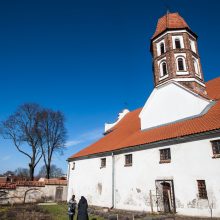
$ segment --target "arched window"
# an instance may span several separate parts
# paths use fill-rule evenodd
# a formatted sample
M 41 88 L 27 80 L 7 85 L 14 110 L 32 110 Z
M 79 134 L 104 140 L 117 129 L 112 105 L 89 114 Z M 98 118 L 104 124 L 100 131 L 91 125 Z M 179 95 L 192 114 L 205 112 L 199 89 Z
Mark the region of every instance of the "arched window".
M 175 45 L 176 49 L 180 49 L 181 48 L 181 44 L 179 39 L 177 39 L 179 38 L 175 39 Z
M 182 58 L 178 58 L 177 61 L 178 71 L 184 71 L 185 70 L 184 65 L 184 59 Z
M 193 60 L 195 72 L 198 76 L 199 74 L 199 69 L 198 64 L 196 60 Z
M 166 62 L 163 62 L 162 65 L 162 74 L 160 75 L 164 76 L 168 74 L 167 71 L 167 69 Z
M 161 43 L 160 46 L 160 53 L 163 54 L 165 53 L 165 48 L 164 43 Z

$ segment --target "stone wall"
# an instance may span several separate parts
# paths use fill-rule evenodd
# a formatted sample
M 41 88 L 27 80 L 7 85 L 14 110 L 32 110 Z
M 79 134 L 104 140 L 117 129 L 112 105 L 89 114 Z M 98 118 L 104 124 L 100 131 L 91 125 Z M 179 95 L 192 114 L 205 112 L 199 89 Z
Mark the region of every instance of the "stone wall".
M 66 182 L 50 184 L 40 183 L 32 181 L 33 182 L 22 183 L 24 184 L 18 183 L 16 186 L 16 183 L 0 185 L 0 204 L 10 204 L 29 203 L 41 202 L 54 201 L 66 201 L 67 197 L 67 186 Z

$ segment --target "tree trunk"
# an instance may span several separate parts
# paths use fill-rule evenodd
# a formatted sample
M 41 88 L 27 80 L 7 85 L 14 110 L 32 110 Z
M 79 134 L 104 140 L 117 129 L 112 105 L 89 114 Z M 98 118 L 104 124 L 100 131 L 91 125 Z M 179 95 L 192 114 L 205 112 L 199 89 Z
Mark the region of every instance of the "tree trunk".
M 47 165 L 46 168 L 47 175 L 47 179 L 50 179 L 50 165 Z
M 29 166 L 29 170 L 30 180 L 33 181 L 34 179 L 34 168 L 33 164 L 30 163 Z

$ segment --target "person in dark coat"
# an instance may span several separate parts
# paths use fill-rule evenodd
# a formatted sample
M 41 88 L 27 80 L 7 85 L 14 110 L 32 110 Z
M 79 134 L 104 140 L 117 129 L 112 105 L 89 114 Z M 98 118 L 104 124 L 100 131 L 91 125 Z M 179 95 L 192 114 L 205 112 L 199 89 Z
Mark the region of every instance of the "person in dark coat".
M 75 195 L 72 195 L 72 198 L 69 200 L 68 205 L 68 210 L 69 220 L 73 220 L 74 217 L 77 204 L 75 199 Z
M 78 207 L 77 220 L 87 220 L 89 219 L 87 210 L 88 208 L 88 204 L 86 198 L 83 196 L 82 196 L 78 204 Z

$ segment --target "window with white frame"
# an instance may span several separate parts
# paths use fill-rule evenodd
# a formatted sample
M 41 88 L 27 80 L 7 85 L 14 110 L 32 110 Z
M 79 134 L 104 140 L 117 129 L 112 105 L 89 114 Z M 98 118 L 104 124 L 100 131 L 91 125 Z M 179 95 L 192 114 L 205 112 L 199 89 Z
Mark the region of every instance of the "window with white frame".
M 196 59 L 193 59 L 194 68 L 195 72 L 195 74 L 200 75 L 198 63 Z
M 192 40 L 190 40 L 190 48 L 195 54 L 196 52 L 195 42 Z
M 181 47 L 180 39 L 178 38 L 176 38 L 175 41 L 175 47 L 176 49 L 180 49 Z
M 183 57 L 178 57 L 177 60 L 177 70 L 180 71 L 185 71 L 186 70 L 185 65 L 186 67 L 185 62 L 185 58 Z
M 163 41 L 161 44 L 160 42 L 160 53 L 161 55 L 165 53 L 165 46 Z
M 159 41 L 156 45 L 157 51 L 157 55 L 159 56 L 165 53 L 166 51 L 165 44 L 165 40 L 163 39 Z
M 167 75 L 168 75 L 167 66 L 166 62 L 164 61 L 162 61 L 160 65 L 160 73 L 161 77 L 163 77 Z
M 179 49 L 184 48 L 184 43 L 183 36 L 181 35 L 177 36 L 172 36 L 173 49 Z

